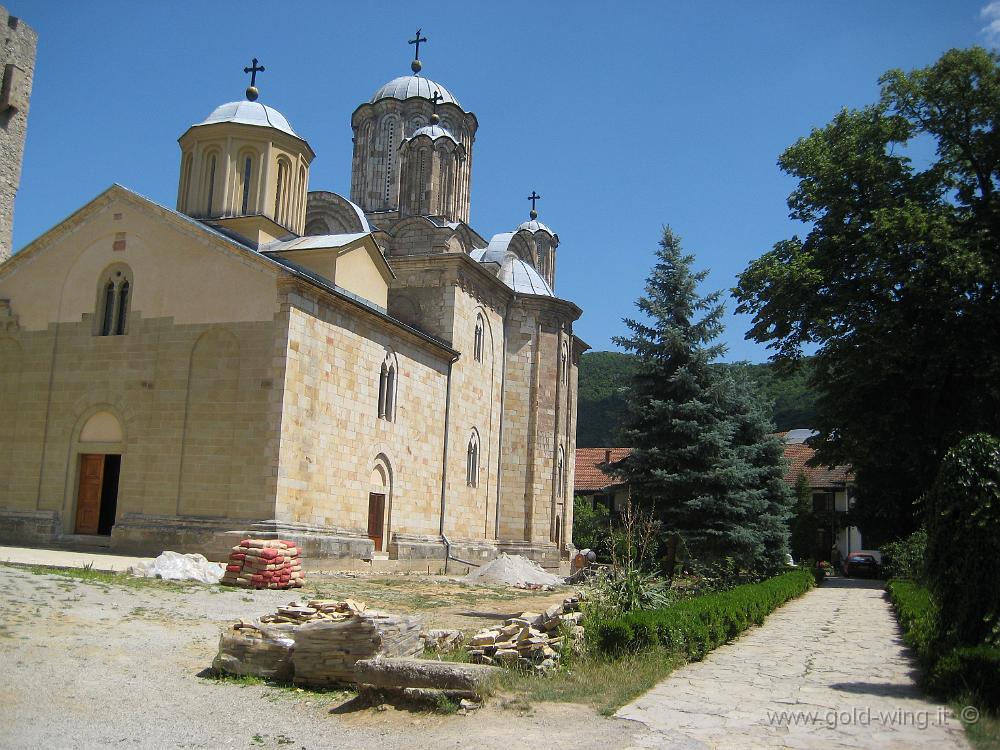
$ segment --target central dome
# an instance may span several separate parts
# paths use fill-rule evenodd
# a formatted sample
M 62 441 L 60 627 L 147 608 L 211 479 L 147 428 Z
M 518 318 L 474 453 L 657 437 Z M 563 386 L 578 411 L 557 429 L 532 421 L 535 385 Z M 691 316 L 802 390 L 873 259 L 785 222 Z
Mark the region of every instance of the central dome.
M 392 98 L 403 100 L 415 97 L 430 99 L 436 90 L 441 95 L 440 103 L 452 103 L 461 107 L 456 97 L 445 87 L 432 80 L 414 75 L 397 77 L 384 85 L 371 97 L 370 104 L 383 99 Z
M 219 106 L 203 121 L 197 125 L 205 125 L 223 122 L 229 122 L 275 128 L 292 136 L 299 137 L 294 131 L 284 116 L 276 110 L 257 102 L 243 100 L 236 102 L 231 102 Z

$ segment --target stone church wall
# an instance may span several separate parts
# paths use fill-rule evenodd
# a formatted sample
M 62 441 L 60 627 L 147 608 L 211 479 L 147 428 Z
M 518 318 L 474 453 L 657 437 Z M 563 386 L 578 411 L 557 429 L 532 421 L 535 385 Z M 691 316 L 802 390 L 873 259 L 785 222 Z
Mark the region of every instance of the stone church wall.
M 26 135 L 28 112 L 34 74 L 37 33 L 19 19 L 10 15 L 4 7 L 0 6 L 0 33 L 3 37 L 3 42 L 0 46 L 0 75 L 2 79 L 0 86 L 0 263 L 13 253 L 12 238 L 15 199 L 19 184 Z
M 451 540 L 490 541 L 495 540 L 496 497 L 499 448 L 497 437 L 499 433 L 502 369 L 502 315 L 481 298 L 473 284 L 449 286 L 454 296 L 454 314 L 452 346 L 463 354 L 453 369 L 447 503 L 445 518 L 445 533 Z M 479 469 L 473 485 L 469 484 L 467 474 L 469 447 L 474 432 L 479 448 Z M 484 335 L 482 361 L 475 361 L 474 350 L 476 323 L 480 315 L 484 321 Z M 490 545 L 488 557 L 493 557 L 494 551 Z
M 0 535 L 7 541 L 42 542 L 75 532 L 81 454 L 122 455 L 112 548 L 126 552 L 208 551 L 225 543 L 218 535 L 274 515 L 280 404 L 276 389 L 283 382 L 283 362 L 275 357 L 275 341 L 284 339 L 282 323 L 276 319 L 276 271 L 205 241 L 193 241 L 129 201 L 104 198 L 82 210 L 90 215 L 36 241 L 0 269 L 0 432 Z M 109 268 L 127 269 L 132 281 L 130 310 L 125 335 L 99 335 L 100 282 Z M 107 412 L 121 426 L 122 442 L 113 444 L 84 442 L 80 433 L 89 416 Z M 254 300 L 238 306 L 237 295 Z
M 570 337 L 556 311 L 547 309 L 547 301 L 521 300 L 514 305 L 508 325 L 507 378 L 504 407 L 503 490 L 501 501 L 501 534 L 503 547 L 511 551 L 532 550 L 532 556 L 558 559 L 555 543 L 557 517 L 561 541 L 565 544 L 571 540 L 572 520 L 572 456 L 575 449 L 575 365 L 569 351 Z M 565 345 L 567 376 L 562 376 L 562 357 Z M 561 473 L 558 466 L 561 454 L 563 463 Z
M 283 523 L 301 525 L 303 533 L 327 535 L 326 546 L 331 553 L 370 558 L 373 549 L 367 535 L 369 492 L 386 493 L 384 548 L 391 554 L 441 556 L 438 532 L 447 364 L 450 354 L 401 331 L 396 326 L 338 300 L 298 288 L 287 293 L 289 328 L 276 518 Z M 389 356 L 397 368 L 393 419 L 379 419 L 380 370 Z M 384 481 L 376 474 L 380 470 L 388 475 Z

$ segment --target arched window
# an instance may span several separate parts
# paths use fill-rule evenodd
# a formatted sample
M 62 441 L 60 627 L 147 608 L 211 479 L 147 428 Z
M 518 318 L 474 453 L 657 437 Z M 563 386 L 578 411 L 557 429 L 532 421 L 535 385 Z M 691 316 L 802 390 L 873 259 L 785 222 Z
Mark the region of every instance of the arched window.
M 287 189 L 288 173 L 288 164 L 283 160 L 278 160 L 275 195 L 275 199 L 273 211 L 273 219 L 280 224 L 286 223 L 286 219 L 282 202 L 285 197 L 284 193 Z
M 116 309 L 115 335 L 124 335 L 126 328 L 128 313 L 128 305 L 130 285 L 127 279 L 120 284 L 118 295 L 119 299 Z
M 379 388 L 378 418 L 388 421 L 394 421 L 394 416 L 396 397 L 397 368 L 394 356 L 390 353 L 386 357 L 381 366 Z
M 186 213 L 189 207 L 193 166 L 193 154 L 189 152 L 185 155 L 182 168 L 181 191 L 178 202 L 179 210 Z
M 246 156 L 244 160 L 243 169 L 243 185 L 242 194 L 241 213 L 245 215 L 248 211 L 252 173 L 253 161 L 250 156 Z
M 390 208 L 391 190 L 393 183 L 393 172 L 395 168 L 396 132 L 396 124 L 394 118 L 387 118 L 385 125 L 385 136 L 384 140 L 385 156 L 384 184 L 383 189 L 383 208 Z
M 484 321 L 482 315 L 479 314 L 476 321 L 474 339 L 474 359 L 478 362 L 482 362 L 483 358 L 484 328 Z
M 217 161 L 217 155 L 214 153 L 207 157 L 208 164 L 208 168 L 206 172 L 206 182 L 204 194 L 207 196 L 206 205 L 206 215 L 211 215 L 213 208 Z
M 560 367 L 561 377 L 564 384 L 568 384 L 569 363 L 568 356 L 568 348 L 564 341 L 561 347 L 561 354 Z
M 564 452 L 562 446 L 560 445 L 558 450 L 557 467 L 557 479 L 556 496 L 561 497 L 563 493 L 563 488 L 565 480 Z
M 131 295 L 131 270 L 124 264 L 118 263 L 109 268 L 101 275 L 98 291 L 97 313 L 95 317 L 98 322 L 95 330 L 96 334 L 102 336 L 123 335 L 127 334 Z
M 479 437 L 477 431 L 474 429 L 469 441 L 467 451 L 467 485 L 473 487 L 478 487 L 479 479 Z

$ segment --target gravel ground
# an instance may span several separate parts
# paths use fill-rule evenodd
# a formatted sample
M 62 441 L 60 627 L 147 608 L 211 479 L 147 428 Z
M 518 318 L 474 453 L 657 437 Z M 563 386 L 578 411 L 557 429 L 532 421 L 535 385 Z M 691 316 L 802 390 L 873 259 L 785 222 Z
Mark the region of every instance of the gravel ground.
M 0 689 L 0 747 L 7 748 L 310 748 L 481 748 L 485 750 L 659 747 L 657 735 L 632 722 L 600 718 L 584 706 L 545 703 L 529 711 L 491 706 L 465 716 L 344 708 L 345 696 L 222 682 L 197 675 L 211 665 L 221 630 L 229 620 L 261 616 L 295 597 L 291 592 L 229 590 L 216 587 L 169 587 L 158 585 L 129 588 L 50 575 L 37 575 L 20 568 L 0 566 L 0 605 L 4 614 L 0 630 L 0 669 L 6 677 Z

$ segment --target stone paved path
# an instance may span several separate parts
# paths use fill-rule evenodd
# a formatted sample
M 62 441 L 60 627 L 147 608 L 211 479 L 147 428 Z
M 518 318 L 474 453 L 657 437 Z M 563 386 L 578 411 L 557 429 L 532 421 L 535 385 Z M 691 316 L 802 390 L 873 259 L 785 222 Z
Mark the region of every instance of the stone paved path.
M 928 701 L 914 684 L 915 666 L 905 649 L 881 582 L 834 579 L 774 612 L 762 626 L 711 653 L 704 661 L 687 665 L 617 713 L 617 717 L 641 722 L 659 736 L 637 738 L 636 745 L 647 748 L 705 749 L 782 748 L 833 750 L 852 748 L 962 750 L 969 748 L 959 719 L 946 708 Z

